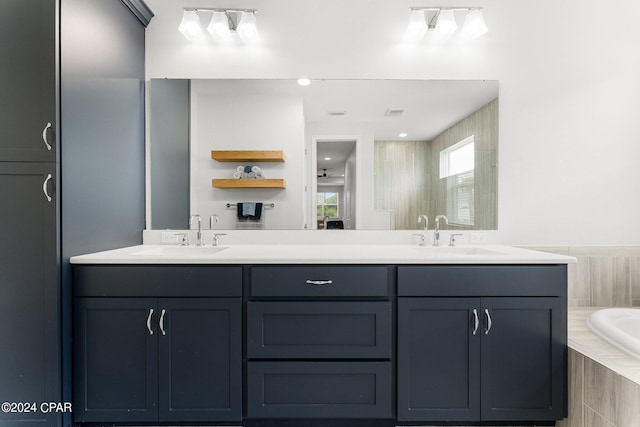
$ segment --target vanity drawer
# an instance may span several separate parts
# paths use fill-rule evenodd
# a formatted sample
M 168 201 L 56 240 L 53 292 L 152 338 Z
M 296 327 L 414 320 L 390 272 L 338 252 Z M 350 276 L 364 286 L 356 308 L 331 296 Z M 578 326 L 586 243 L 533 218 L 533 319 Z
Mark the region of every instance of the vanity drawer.
M 566 265 L 436 265 L 432 266 L 398 266 L 398 296 L 566 296 L 566 288 L 567 272 Z
M 250 297 L 308 297 L 312 298 L 339 297 L 389 297 L 389 270 L 387 266 L 345 266 L 312 265 L 308 266 L 257 266 L 251 268 L 251 280 Z
M 74 296 L 99 297 L 236 297 L 242 296 L 242 266 L 187 266 L 165 265 L 150 266 L 138 265 L 84 265 L 73 267 Z
M 354 418 L 362 419 L 373 418 L 392 418 L 392 370 L 390 362 L 249 362 L 247 370 L 247 414 L 249 418 L 281 418 L 319 419 Z
M 250 301 L 247 305 L 247 354 L 250 359 L 260 358 L 281 359 L 343 359 L 348 358 L 373 359 L 390 359 L 392 352 L 392 309 L 390 301 L 344 302 L 323 301 L 319 302 L 262 302 Z

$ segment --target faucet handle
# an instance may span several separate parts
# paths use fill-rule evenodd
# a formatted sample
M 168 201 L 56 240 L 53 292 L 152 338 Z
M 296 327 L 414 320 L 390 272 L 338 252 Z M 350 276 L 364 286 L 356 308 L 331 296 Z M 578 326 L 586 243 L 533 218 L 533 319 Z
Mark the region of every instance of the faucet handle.
M 181 246 L 189 246 L 188 235 L 187 233 L 176 233 L 173 235 L 178 236 L 182 236 L 181 242 Z
M 463 234 L 461 233 L 452 233 L 449 238 L 449 246 L 454 248 L 456 240 L 455 239 L 456 236 L 463 236 Z
M 219 236 L 226 236 L 226 233 L 215 233 L 213 239 L 213 246 L 220 246 L 220 241 Z
M 414 233 L 411 235 L 415 236 L 419 236 L 420 237 L 419 246 L 424 246 L 425 242 L 425 235 L 421 233 Z

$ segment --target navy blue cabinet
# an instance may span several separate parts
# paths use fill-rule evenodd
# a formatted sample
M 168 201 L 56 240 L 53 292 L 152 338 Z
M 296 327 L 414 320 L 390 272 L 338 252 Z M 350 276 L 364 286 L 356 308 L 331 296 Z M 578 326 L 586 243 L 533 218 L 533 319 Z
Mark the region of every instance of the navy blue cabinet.
M 0 400 L 18 402 L 40 402 L 57 401 L 59 397 L 57 324 L 58 312 L 56 305 L 58 284 L 57 265 L 57 211 L 58 199 L 55 189 L 56 165 L 49 163 L 32 163 L 0 162 L 0 222 L 4 236 L 0 240 L 0 352 Z M 0 412 L 0 426 L 51 426 L 56 424 L 56 414 L 44 414 L 38 411 L 22 412 Z
M 327 420 L 360 421 L 387 420 L 390 425 L 394 417 L 393 358 L 393 314 L 390 279 L 392 268 L 385 266 L 350 266 L 306 265 L 302 266 L 259 266 L 251 268 L 250 292 L 247 304 L 247 365 L 246 369 L 247 417 L 250 426 L 265 420 L 279 425 L 283 420 Z
M 0 5 L 0 57 L 3 65 L 0 69 L 0 128 L 0 161 L 45 162 L 56 162 L 57 143 L 55 137 L 57 129 L 56 110 L 56 0 L 3 0 Z
M 71 279 L 69 257 L 77 254 L 140 243 L 144 220 L 144 18 L 131 12 L 136 8 L 146 9 L 142 0 L 2 0 L 0 4 L 0 193 L 3 238 L 0 243 L 0 325 L 0 396 L 5 402 L 71 402 Z M 71 424 L 71 413 L 37 412 L 0 412 L 0 426 L 58 426 Z M 101 25 L 87 26 L 87 22 L 99 21 Z M 108 62 L 103 59 L 106 50 L 110 53 Z M 95 40 L 100 40 L 100 48 L 96 49 Z
M 177 423 L 184 422 L 205 423 L 242 421 L 242 312 L 240 268 L 155 267 L 129 266 L 111 267 L 76 267 L 77 284 L 74 313 L 74 422 L 138 423 Z M 177 287 L 192 291 L 192 297 L 163 297 L 174 292 Z M 126 287 L 133 296 L 115 298 Z M 111 289 L 105 289 L 103 280 L 113 280 Z M 192 283 L 193 278 L 208 279 L 199 283 Z M 195 293 L 202 288 L 201 298 Z
M 398 267 L 398 418 L 399 422 L 452 421 L 550 421 L 562 419 L 566 414 L 566 268 L 562 266 L 433 266 L 429 267 Z M 448 286 L 448 294 L 459 297 L 445 297 L 440 294 Z
M 74 420 L 78 422 L 92 421 L 135 422 L 147 422 L 157 420 L 158 361 L 157 350 L 158 333 L 157 316 L 152 316 L 157 309 L 156 299 L 152 298 L 80 298 L 75 300 L 74 319 Z

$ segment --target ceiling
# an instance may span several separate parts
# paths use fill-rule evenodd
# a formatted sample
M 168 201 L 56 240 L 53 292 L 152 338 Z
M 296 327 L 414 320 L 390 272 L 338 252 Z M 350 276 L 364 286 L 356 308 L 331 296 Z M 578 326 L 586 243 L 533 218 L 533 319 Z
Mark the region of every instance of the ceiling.
M 373 125 L 376 140 L 398 140 L 400 132 L 407 133 L 406 140 L 430 140 L 452 125 L 498 97 L 498 82 L 491 80 L 330 80 L 312 80 L 310 86 L 302 87 L 293 80 L 271 79 L 208 79 L 204 92 L 223 94 L 248 95 L 294 95 L 303 97 L 304 118 L 306 122 L 367 122 Z M 390 109 L 400 109 L 405 111 L 400 117 L 389 117 L 384 114 Z M 329 113 L 344 112 L 344 115 L 337 116 Z

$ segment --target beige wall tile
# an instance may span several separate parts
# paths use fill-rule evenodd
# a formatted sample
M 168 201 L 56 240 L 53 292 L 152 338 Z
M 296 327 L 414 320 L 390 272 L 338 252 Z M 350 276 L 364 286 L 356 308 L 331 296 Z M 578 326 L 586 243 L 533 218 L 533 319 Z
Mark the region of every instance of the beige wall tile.
M 620 390 L 619 395 L 616 423 L 617 427 L 636 427 L 640 426 L 640 386 L 622 377 L 619 377 L 618 385 Z
M 617 408 L 616 403 L 618 399 L 615 373 L 592 360 L 588 358 L 584 358 L 584 403 L 591 409 L 595 411 L 607 420 L 615 420 L 616 412 Z M 592 425 L 587 422 L 587 411 L 585 408 L 585 425 Z
M 614 305 L 613 290 L 613 257 L 609 256 L 602 256 L 600 257 L 588 257 L 589 263 L 589 275 L 591 290 L 591 298 L 593 306 L 604 307 L 609 307 Z
M 584 427 L 616 427 L 615 425 L 609 422 L 605 419 L 599 414 L 594 411 L 590 408 L 585 408 Z
M 630 256 L 629 259 L 629 279 L 631 291 L 631 296 L 632 300 L 640 300 L 640 256 Z
M 567 427 L 583 427 L 584 423 L 584 406 L 583 402 L 584 386 L 584 356 L 574 350 L 569 350 L 569 366 L 568 381 L 569 389 L 568 396 L 569 402 L 568 413 L 568 417 L 556 424 L 556 426 Z

